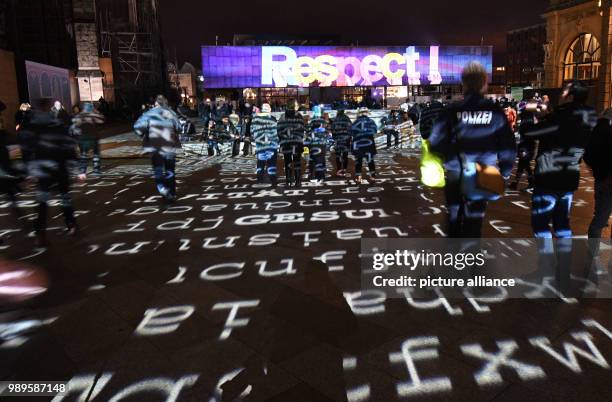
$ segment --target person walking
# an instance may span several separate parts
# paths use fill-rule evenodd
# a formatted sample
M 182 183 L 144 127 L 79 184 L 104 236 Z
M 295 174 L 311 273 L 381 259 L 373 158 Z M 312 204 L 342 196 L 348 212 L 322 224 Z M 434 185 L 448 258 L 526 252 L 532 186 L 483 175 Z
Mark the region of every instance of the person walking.
M 336 116 L 331 123 L 331 130 L 333 138 L 336 167 L 336 176 L 341 177 L 345 177 L 348 168 L 350 144 L 351 138 L 350 134 L 352 122 L 345 112 L 344 108 L 340 107 Z
M 48 215 L 48 204 L 52 188 L 56 187 L 59 192 L 64 219 L 68 234 L 75 235 L 78 228 L 70 191 L 70 173 L 77 160 L 76 141 L 69 134 L 69 127 L 65 119 L 58 113 L 51 110 L 52 100 L 45 98 L 36 100 L 32 110 L 22 124 L 20 131 L 32 140 L 22 145 L 27 148 L 26 153 L 31 156 L 27 161 L 27 167 L 28 175 L 37 181 L 37 217 L 34 223 L 34 228 L 37 246 L 42 247 L 47 245 L 46 234 Z M 84 176 L 80 175 L 79 179 L 83 180 Z
M 423 139 L 428 139 L 431 135 L 435 121 L 437 120 L 441 113 L 445 109 L 443 105 L 438 99 L 434 98 L 431 103 L 428 104 L 422 112 L 420 116 L 419 123 L 419 130 L 420 134 Z
M 539 141 L 534 180 L 534 189 L 532 199 L 532 228 L 537 238 L 553 238 L 549 225 L 552 221 L 554 237 L 559 238 L 571 238 L 570 216 L 573 194 L 579 187 L 580 171 L 580 162 L 583 156 L 590 135 L 597 122 L 597 116 L 593 108 L 586 105 L 588 94 L 588 89 L 577 81 L 567 85 L 562 93 L 561 104 L 543 121 L 534 125 L 532 129 L 524 134 L 528 137 Z
M 72 120 L 72 125 L 70 129 L 72 135 L 77 139 L 80 150 L 80 174 L 86 174 L 87 172 L 89 153 L 93 151 L 93 174 L 97 175 L 101 175 L 101 166 L 100 139 L 98 127 L 104 123 L 104 116 L 96 111 L 95 111 L 92 103 L 87 102 L 83 104 L 83 111 L 77 114 Z
M 290 188 L 293 184 L 297 187 L 301 186 L 302 174 L 302 168 L 301 164 L 304 147 L 304 139 L 306 131 L 303 118 L 295 109 L 295 101 L 287 103 L 285 115 L 279 121 L 277 127 L 281 153 L 283 154 L 286 179 L 286 185 Z
M 273 186 L 277 186 L 277 169 L 278 145 L 279 141 L 277 127 L 277 122 L 271 113 L 271 106 L 266 103 L 261 106 L 261 112 L 256 114 L 253 119 L 251 125 L 252 136 L 255 142 L 257 161 L 257 170 L 256 168 L 257 179 L 259 183 L 263 182 L 265 173 L 267 173 Z
M 376 123 L 369 117 L 369 110 L 366 108 L 360 108 L 358 111 L 358 117 L 351 127 L 351 134 L 352 152 L 355 158 L 355 180 L 357 184 L 362 184 L 362 169 L 364 158 L 368 165 L 369 173 L 372 178 L 376 178 L 376 168 L 374 158 L 377 152 L 375 141 L 375 136 L 378 130 Z
M 587 164 L 592 170 L 595 181 L 595 186 L 594 190 L 595 200 L 594 215 L 588 230 L 588 238 L 597 239 L 601 238 L 602 232 L 607 226 L 612 212 L 612 158 L 610 157 L 612 154 L 612 108 L 608 108 L 603 114 L 602 117 L 598 122 L 592 134 L 585 151 L 584 159 Z
M 155 102 L 154 107 L 143 114 L 136 122 L 134 126 L 135 133 L 143 139 L 143 147 L 144 151 L 151 154 L 152 166 L 157 190 L 166 202 L 171 203 L 175 201 L 176 197 L 176 179 L 175 175 L 176 155 L 181 146 L 178 136 L 180 129 L 180 123 L 177 114 L 169 107 L 167 99 L 162 95 L 157 95 Z
M 487 71 L 479 62 L 469 62 L 462 71 L 462 80 L 465 99 L 444 109 L 435 123 L 429 140 L 431 151 L 443 156 L 446 175 L 446 183 L 445 190 L 448 219 L 447 233 L 449 237 L 480 238 L 488 200 L 473 194 L 465 194 L 462 188 L 462 181 L 467 179 L 463 173 L 464 169 L 475 164 L 496 167 L 505 180 L 511 175 L 516 153 L 515 139 L 502 109 L 483 96 L 487 90 Z

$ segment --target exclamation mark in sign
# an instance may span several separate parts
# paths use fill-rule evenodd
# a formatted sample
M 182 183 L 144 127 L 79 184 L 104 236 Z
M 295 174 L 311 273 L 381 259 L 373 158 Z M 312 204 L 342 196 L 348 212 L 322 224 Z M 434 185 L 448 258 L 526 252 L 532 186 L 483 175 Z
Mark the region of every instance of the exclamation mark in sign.
M 442 83 L 442 79 L 441 75 L 439 71 L 439 46 L 430 46 L 429 70 L 429 74 L 428 78 L 430 82 L 430 85 L 439 85 Z

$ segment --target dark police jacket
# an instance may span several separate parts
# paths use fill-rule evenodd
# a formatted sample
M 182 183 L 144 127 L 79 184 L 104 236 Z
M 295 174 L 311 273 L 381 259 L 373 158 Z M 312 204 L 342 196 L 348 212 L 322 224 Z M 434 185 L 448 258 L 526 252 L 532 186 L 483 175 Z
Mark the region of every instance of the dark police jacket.
M 534 125 L 533 130 L 525 133 L 526 136 L 539 140 L 538 153 L 536 159 L 535 188 L 552 191 L 567 192 L 572 192 L 578 189 L 580 174 L 580 162 L 582 158 L 592 130 L 597 122 L 597 116 L 593 108 L 585 105 L 572 102 L 558 106 L 549 117 L 540 123 Z
M 513 167 L 516 155 L 516 146 L 514 136 L 502 109 L 489 100 L 478 94 L 468 94 L 463 101 L 454 104 L 443 110 L 435 123 L 430 138 L 431 150 L 442 155 L 445 161 L 445 166 L 449 180 L 458 180 L 461 174 L 462 166 L 462 160 L 498 167 L 503 177 L 509 177 Z

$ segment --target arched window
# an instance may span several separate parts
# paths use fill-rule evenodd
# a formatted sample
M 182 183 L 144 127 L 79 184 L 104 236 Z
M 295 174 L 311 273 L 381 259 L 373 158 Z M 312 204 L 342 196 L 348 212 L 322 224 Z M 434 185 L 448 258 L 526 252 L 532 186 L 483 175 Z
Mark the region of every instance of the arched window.
M 594 35 L 587 33 L 583 33 L 572 42 L 566 54 L 564 62 L 564 80 L 569 81 L 573 80 L 588 81 L 597 80 L 599 75 L 600 63 L 600 44 Z

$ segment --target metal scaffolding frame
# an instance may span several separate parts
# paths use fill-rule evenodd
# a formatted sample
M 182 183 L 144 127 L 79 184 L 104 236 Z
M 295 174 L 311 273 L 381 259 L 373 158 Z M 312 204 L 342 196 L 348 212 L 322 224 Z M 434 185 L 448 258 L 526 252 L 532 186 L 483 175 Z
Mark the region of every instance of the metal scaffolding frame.
M 143 97 L 151 96 L 163 87 L 163 65 L 157 6 L 158 0 L 129 0 L 124 15 L 116 16 L 117 9 L 112 0 L 97 0 L 97 13 L 100 48 L 100 56 L 112 59 L 116 98 L 125 104 L 134 103 L 137 97 L 141 102 Z

